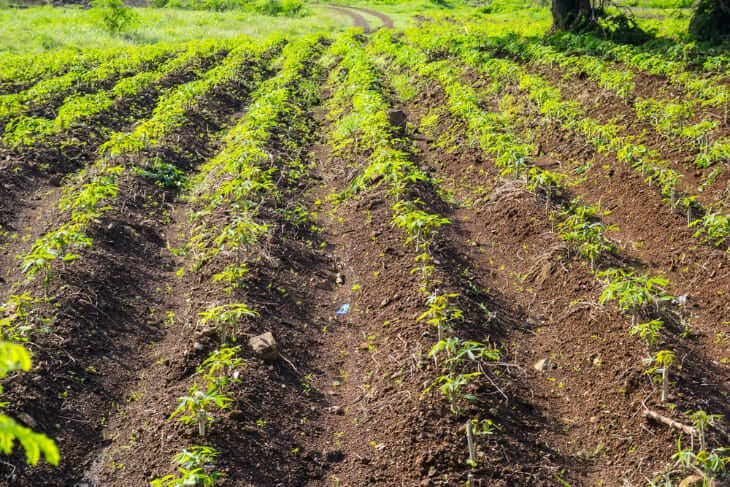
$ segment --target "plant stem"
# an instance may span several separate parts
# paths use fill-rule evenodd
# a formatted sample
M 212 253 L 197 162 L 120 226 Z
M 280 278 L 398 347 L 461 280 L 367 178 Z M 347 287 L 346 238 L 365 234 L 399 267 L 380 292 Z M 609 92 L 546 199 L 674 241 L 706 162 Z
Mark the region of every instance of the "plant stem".
M 206 436 L 206 428 L 207 416 L 204 411 L 200 411 L 197 416 L 198 416 L 199 435 L 203 438 Z
M 466 433 L 468 446 L 469 456 L 469 463 L 472 468 L 476 465 L 476 457 L 474 441 L 473 434 L 473 425 L 471 420 L 466 421 Z

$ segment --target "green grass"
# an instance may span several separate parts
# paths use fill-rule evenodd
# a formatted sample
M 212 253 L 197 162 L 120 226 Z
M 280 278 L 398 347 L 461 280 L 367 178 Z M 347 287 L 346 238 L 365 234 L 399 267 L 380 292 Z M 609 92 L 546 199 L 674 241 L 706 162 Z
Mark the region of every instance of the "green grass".
M 116 37 L 104 31 L 93 11 L 70 7 L 34 7 L 26 9 L 0 9 L 0 53 L 35 53 L 63 48 L 82 49 L 88 47 L 116 47 L 147 44 L 162 41 L 185 41 L 209 37 L 228 38 L 245 34 L 261 38 L 276 30 L 293 35 L 321 31 L 338 31 L 349 27 L 353 24 L 349 17 L 325 7 L 308 5 L 304 16 L 298 17 L 275 17 L 235 10 L 220 12 L 166 8 L 134 8 L 140 18 L 140 25 L 131 33 Z M 547 2 L 543 3 L 539 0 L 493 0 L 487 6 L 473 7 L 460 0 L 388 0 L 374 1 L 352 0 L 334 0 L 339 3 L 379 10 L 393 18 L 397 29 L 415 24 L 419 17 L 440 18 L 447 16 L 457 20 L 468 18 L 491 24 L 500 32 L 513 31 L 520 34 L 539 35 L 550 29 L 551 17 Z M 659 36 L 674 39 L 684 39 L 690 12 L 685 9 L 636 9 L 640 25 L 655 31 Z M 643 7 L 663 0 L 622 0 L 624 4 L 634 2 Z M 372 27 L 378 27 L 382 23 L 376 18 L 363 13 Z M 666 0 L 666 5 L 676 5 L 686 0 Z
M 298 17 L 274 17 L 236 10 L 221 12 L 167 8 L 134 8 L 140 21 L 135 30 L 121 36 L 113 36 L 103 30 L 98 19 L 93 11 L 72 7 L 35 7 L 24 9 L 0 9 L 0 52 L 21 53 L 40 52 L 64 48 L 81 49 L 91 46 L 98 47 L 115 47 L 146 44 L 163 41 L 185 41 L 209 37 L 228 38 L 245 34 L 261 38 L 276 30 L 293 35 L 322 31 L 336 31 L 351 27 L 352 21 L 349 17 L 334 10 L 319 6 L 307 5 L 305 15 Z M 415 15 L 438 16 L 440 12 L 447 12 L 452 15 L 461 14 L 474 10 L 465 7 L 461 0 L 451 0 L 454 8 L 445 9 L 427 0 L 409 0 L 393 4 L 375 4 L 371 2 L 353 1 L 338 2 L 376 9 L 391 16 L 398 28 L 409 26 L 416 22 Z M 362 14 L 373 27 L 379 27 L 381 22 L 373 16 Z
M 239 11 L 220 12 L 149 8 L 135 8 L 140 17 L 140 24 L 134 32 L 117 37 L 104 32 L 92 11 L 69 7 L 36 7 L 25 9 L 0 9 L 0 52 L 22 53 L 39 52 L 64 48 L 82 49 L 86 47 L 116 47 L 146 44 L 163 41 L 185 41 L 210 37 L 228 38 L 245 34 L 257 37 L 263 37 L 275 31 L 279 31 L 294 35 L 324 30 L 329 31 L 339 30 L 352 26 L 349 18 L 328 9 L 309 6 L 307 15 L 300 17 L 272 17 Z

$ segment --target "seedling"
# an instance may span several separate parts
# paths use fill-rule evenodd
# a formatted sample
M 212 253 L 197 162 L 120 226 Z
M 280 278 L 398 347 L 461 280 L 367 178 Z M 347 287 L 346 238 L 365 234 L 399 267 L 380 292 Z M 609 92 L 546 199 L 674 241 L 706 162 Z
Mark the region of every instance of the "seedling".
M 702 218 L 692 222 L 689 226 L 701 226 L 695 233 L 693 237 L 700 238 L 705 242 L 709 242 L 716 246 L 721 246 L 730 234 L 730 217 L 713 213 L 707 213 Z
M 605 253 L 615 253 L 619 247 L 605 237 L 605 233 L 616 228 L 612 225 L 607 226 L 600 222 L 593 222 L 589 220 L 594 217 L 598 210 L 594 207 L 577 205 L 559 214 L 566 217 L 557 227 L 561 239 L 574 246 L 581 257 L 590 259 L 591 267 L 594 271 L 596 260 Z
M 245 213 L 242 215 L 236 216 L 231 223 L 225 226 L 219 235 L 212 243 L 221 250 L 229 249 L 236 250 L 240 253 L 258 241 L 259 237 L 265 234 L 268 229 L 267 225 L 254 223 L 249 214 Z
M 81 256 L 70 251 L 75 248 L 90 246 L 93 241 L 82 232 L 80 224 L 67 224 L 54 231 L 47 234 L 35 242 L 29 254 L 23 258 L 22 270 L 29 279 L 34 278 L 40 271 L 44 276 L 44 284 L 48 284 L 52 278 L 50 267 L 52 262 L 57 259 L 61 259 L 65 263 L 77 260 Z
M 58 465 L 60 458 L 59 452 L 54 441 L 43 434 L 35 433 L 30 429 L 22 426 L 6 415 L 0 413 L 0 426 L 2 430 L 0 434 L 0 452 L 6 455 L 11 455 L 16 440 L 25 449 L 26 462 L 30 465 L 36 465 L 42 454 L 46 462 L 52 465 Z M 30 370 L 32 365 L 30 352 L 24 346 L 0 340 L 0 379 L 4 379 L 11 373 Z M 2 384 L 0 385 L 0 394 L 3 390 Z
M 648 322 L 635 325 L 631 328 L 630 333 L 632 335 L 638 335 L 647 342 L 648 347 L 651 349 L 654 345 L 660 332 L 663 328 L 664 324 L 662 320 L 655 319 Z
M 241 347 L 225 347 L 212 352 L 197 369 L 197 373 L 202 374 L 208 385 L 212 384 L 215 388 L 220 389 L 226 386 L 229 382 L 238 380 L 235 370 L 236 368 L 245 366 L 247 364 L 243 360 L 235 357 Z
M 215 460 L 219 454 L 214 448 L 203 446 L 193 446 L 188 449 L 184 449 L 173 457 L 173 461 L 180 466 L 178 468 L 179 475 L 170 475 L 157 479 L 151 480 L 151 487 L 209 487 L 215 485 L 216 481 L 225 474 L 213 471 Z
M 429 356 L 435 359 L 438 353 L 445 350 L 448 356 L 441 364 L 447 368 L 447 372 L 433 381 L 424 391 L 424 395 L 437 385 L 442 394 L 449 402 L 452 413 L 459 414 L 458 399 L 476 400 L 476 396 L 464 393 L 460 390 L 469 384 L 471 380 L 482 374 L 481 370 L 470 373 L 460 373 L 456 370 L 467 361 L 476 363 L 480 369 L 482 360 L 497 360 L 500 355 L 498 350 L 475 341 L 467 341 L 454 337 L 449 337 L 436 343 L 429 352 Z
M 728 456 L 729 448 L 717 448 L 710 451 L 702 449 L 695 454 L 692 449 L 684 449 L 681 445 L 681 438 L 677 439 L 677 452 L 671 457 L 676 461 L 676 465 L 681 467 L 685 471 L 690 470 L 700 475 L 702 479 L 702 487 L 713 487 L 715 485 L 715 480 L 720 473 L 726 472 L 726 465 L 730 464 L 730 456 Z
M 195 423 L 198 427 L 198 431 L 201 438 L 206 436 L 208 424 L 213 422 L 214 418 L 211 413 L 211 408 L 225 409 L 229 407 L 232 402 L 232 398 L 227 395 L 220 392 L 214 384 L 209 384 L 206 390 L 199 389 L 197 384 L 190 387 L 190 395 L 179 397 L 179 404 L 176 410 L 170 415 L 169 420 L 179 416 L 178 420 L 186 424 Z
M 433 325 L 437 328 L 439 341 L 441 341 L 443 336 L 444 331 L 451 329 L 454 320 L 464 320 L 464 312 L 457 307 L 450 304 L 450 300 L 458 297 L 458 294 L 453 294 L 435 295 L 431 295 L 427 300 L 428 310 L 418 317 L 418 321 L 426 320 L 426 323 Z
M 709 414 L 702 410 L 698 410 L 690 415 L 690 419 L 692 420 L 694 426 L 698 433 L 700 444 L 700 450 L 706 450 L 706 434 L 708 426 L 714 425 L 715 421 L 722 419 L 723 415 L 715 414 Z
M 669 284 L 668 279 L 661 277 L 651 277 L 647 274 L 636 276 L 632 270 L 628 272 L 621 269 L 611 269 L 597 273 L 597 277 L 604 281 L 604 290 L 599 299 L 600 304 L 617 299 L 621 310 L 631 313 L 632 319 L 632 326 L 636 325 L 637 317 L 650 304 L 654 304 L 658 310 L 661 302 L 671 300 L 672 296 L 665 293 L 663 288 Z
M 452 223 L 448 219 L 435 214 L 430 214 L 415 208 L 416 203 L 406 200 L 397 202 L 393 207 L 394 213 L 391 224 L 407 231 L 408 236 L 406 240 L 406 244 L 415 242 L 417 251 L 425 250 L 428 251 L 430 239 L 435 231 L 442 226 Z
M 246 317 L 257 317 L 258 313 L 248 308 L 246 304 L 242 303 L 231 304 L 214 307 L 199 313 L 201 317 L 201 324 L 206 326 L 209 322 L 214 324 L 219 333 L 221 343 L 226 343 L 229 336 L 235 341 L 238 331 L 238 325 L 241 320 Z
M 674 364 L 676 360 L 676 355 L 671 351 L 667 350 L 663 350 L 656 353 L 655 359 L 656 363 L 661 366 L 662 374 L 662 386 L 661 401 L 666 403 L 667 392 L 668 394 L 669 378 L 669 372 L 670 366 Z

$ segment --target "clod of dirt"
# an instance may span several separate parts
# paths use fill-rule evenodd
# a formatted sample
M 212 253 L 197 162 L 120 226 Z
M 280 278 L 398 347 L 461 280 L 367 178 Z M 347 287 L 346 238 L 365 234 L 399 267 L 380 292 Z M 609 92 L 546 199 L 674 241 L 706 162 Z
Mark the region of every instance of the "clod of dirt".
M 329 463 L 336 463 L 340 462 L 345 459 L 345 454 L 340 450 L 336 450 L 332 451 L 329 451 L 325 453 L 325 461 Z
M 257 356 L 266 361 L 276 361 L 279 357 L 279 352 L 277 343 L 271 332 L 266 332 L 266 333 L 250 338 L 249 345 Z
M 692 475 L 688 477 L 682 480 L 682 481 L 679 485 L 679 487 L 692 487 L 702 485 L 702 481 L 703 479 L 701 476 L 697 475 Z
M 327 408 L 327 411 L 333 414 L 340 415 L 344 415 L 345 413 L 344 408 L 341 406 L 332 406 Z
M 405 132 L 407 120 L 407 116 L 405 112 L 401 110 L 397 109 L 390 109 L 387 113 L 389 121 L 391 126 L 402 132 Z
M 534 369 L 541 372 L 555 368 L 555 364 L 548 358 L 545 358 L 538 361 L 533 365 Z
M 17 419 L 25 425 L 32 429 L 38 428 L 37 427 L 37 422 L 28 414 L 24 412 L 20 412 L 16 414 Z

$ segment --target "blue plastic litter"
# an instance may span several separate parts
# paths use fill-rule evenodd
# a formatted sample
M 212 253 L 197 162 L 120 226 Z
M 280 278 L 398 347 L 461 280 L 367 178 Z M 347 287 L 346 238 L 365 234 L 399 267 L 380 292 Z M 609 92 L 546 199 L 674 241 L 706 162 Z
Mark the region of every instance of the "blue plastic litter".
M 348 313 L 350 309 L 350 304 L 348 303 L 344 304 L 336 311 L 337 316 L 338 315 L 344 315 Z

